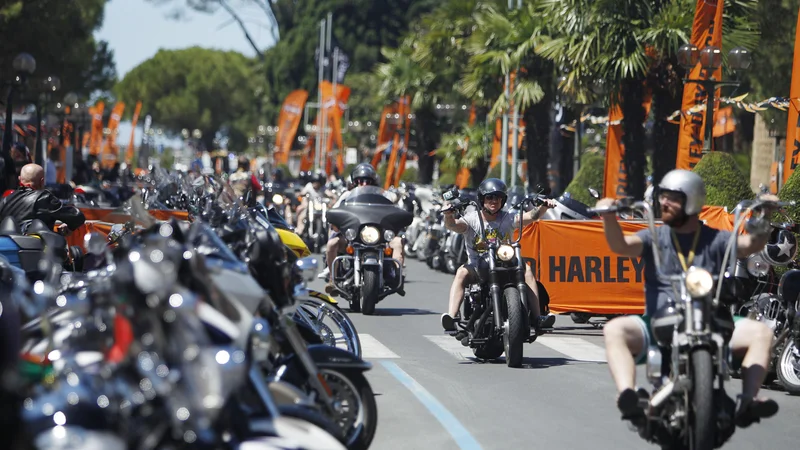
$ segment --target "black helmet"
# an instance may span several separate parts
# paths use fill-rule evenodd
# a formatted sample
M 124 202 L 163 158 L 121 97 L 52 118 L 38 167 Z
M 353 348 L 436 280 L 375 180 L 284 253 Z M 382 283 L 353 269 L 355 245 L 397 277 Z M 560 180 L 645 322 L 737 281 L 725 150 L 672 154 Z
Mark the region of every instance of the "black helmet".
M 484 196 L 491 194 L 498 194 L 502 197 L 500 209 L 504 207 L 507 200 L 507 186 L 502 180 L 495 178 L 488 178 L 482 182 L 478 188 L 478 197 L 479 203 L 483 209 L 484 207 Z
M 378 175 L 376 171 L 371 164 L 367 163 L 361 163 L 353 169 L 350 175 L 350 182 L 357 186 L 357 180 L 361 178 L 366 178 L 370 180 L 370 184 L 375 185 L 379 185 Z

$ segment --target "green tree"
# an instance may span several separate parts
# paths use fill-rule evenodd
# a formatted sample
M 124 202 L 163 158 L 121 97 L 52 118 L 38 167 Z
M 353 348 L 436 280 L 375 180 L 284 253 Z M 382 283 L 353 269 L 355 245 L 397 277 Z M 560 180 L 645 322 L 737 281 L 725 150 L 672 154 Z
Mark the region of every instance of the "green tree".
M 731 212 L 740 201 L 747 199 L 753 199 L 755 195 L 749 185 L 748 179 L 738 167 L 732 155 L 723 152 L 715 151 L 705 155 L 695 167 L 694 170 L 704 181 L 706 189 L 706 205 L 725 206 Z
M 573 198 L 587 205 L 593 205 L 596 201 L 589 193 L 588 188 L 592 188 L 602 192 L 605 158 L 600 152 L 585 152 L 581 158 L 581 166 L 575 177 L 569 185 L 566 190 Z
M 32 81 L 52 75 L 58 76 L 61 81 L 61 95 L 71 90 L 84 98 L 99 90 L 104 91 L 112 89 L 117 77 L 113 55 L 106 42 L 95 40 L 92 33 L 102 25 L 104 8 L 107 0 L 4 0 L 0 6 L 0 80 L 11 80 L 12 60 L 19 52 L 28 52 L 36 58 L 37 67 Z
M 218 134 L 229 139 L 228 148 L 238 153 L 247 147 L 247 138 L 257 129 L 254 114 L 257 105 L 254 94 L 256 90 L 253 74 L 253 61 L 236 52 L 225 52 L 195 47 L 176 51 L 161 50 L 153 57 L 130 71 L 115 89 L 120 100 L 132 104 L 139 100 L 143 103 L 142 114 L 153 115 L 153 120 L 175 135 L 183 129 L 200 129 L 204 135 L 202 139 L 206 149 L 213 150 L 213 141 Z

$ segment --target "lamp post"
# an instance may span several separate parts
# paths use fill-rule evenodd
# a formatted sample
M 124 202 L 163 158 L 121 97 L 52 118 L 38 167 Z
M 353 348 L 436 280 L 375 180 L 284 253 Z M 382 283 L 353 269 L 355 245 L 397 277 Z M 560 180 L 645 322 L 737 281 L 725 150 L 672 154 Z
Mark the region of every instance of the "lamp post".
M 12 143 L 13 125 L 13 112 L 12 103 L 13 95 L 17 86 L 22 86 L 26 80 L 36 69 L 36 62 L 33 56 L 27 53 L 21 53 L 14 58 L 12 65 L 15 74 L 15 79 L 11 82 L 6 101 L 6 105 L 5 130 L 3 136 L 3 145 L 2 150 L 5 157 L 10 158 L 11 147 Z
M 699 61 L 703 70 L 711 74 L 722 66 L 722 51 L 716 46 L 707 46 L 700 51 L 694 44 L 684 44 L 678 51 L 677 55 L 679 64 L 689 72 Z M 684 84 L 691 83 L 699 84 L 706 93 L 707 98 L 703 148 L 701 152 L 706 153 L 711 151 L 713 135 L 713 118 L 715 95 L 715 88 L 725 86 L 739 86 L 741 82 L 715 80 L 712 75 L 705 79 L 696 79 L 684 78 Z M 728 53 L 728 66 L 735 71 L 748 69 L 751 63 L 751 56 L 749 51 L 742 47 L 736 47 Z
M 44 167 L 44 149 L 42 143 L 43 134 L 42 121 L 47 119 L 46 109 L 51 100 L 51 94 L 58 91 L 61 86 L 59 77 L 54 76 L 50 76 L 42 81 L 42 86 L 43 90 L 38 99 L 36 106 L 37 120 L 37 125 L 35 149 L 35 163 Z

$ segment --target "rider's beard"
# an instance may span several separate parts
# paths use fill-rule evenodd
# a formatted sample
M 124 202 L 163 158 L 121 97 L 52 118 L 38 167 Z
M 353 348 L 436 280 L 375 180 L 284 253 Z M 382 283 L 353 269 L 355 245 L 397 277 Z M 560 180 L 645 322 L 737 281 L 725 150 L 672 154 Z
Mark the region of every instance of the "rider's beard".
M 667 225 L 674 228 L 680 227 L 685 224 L 689 217 L 682 209 L 676 209 L 663 205 L 662 206 L 662 221 Z
M 484 213 L 489 216 L 493 216 L 497 215 L 500 209 L 499 207 L 493 211 L 492 209 L 484 204 Z

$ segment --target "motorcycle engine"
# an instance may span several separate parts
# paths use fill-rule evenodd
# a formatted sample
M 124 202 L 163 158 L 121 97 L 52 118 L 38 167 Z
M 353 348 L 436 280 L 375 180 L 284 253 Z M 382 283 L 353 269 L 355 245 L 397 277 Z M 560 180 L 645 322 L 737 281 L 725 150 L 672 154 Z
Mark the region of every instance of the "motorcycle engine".
M 762 293 L 753 300 L 753 306 L 750 313 L 750 318 L 761 321 L 769 326 L 774 331 L 778 324 L 778 320 L 785 315 L 785 308 L 779 297 L 766 293 Z

